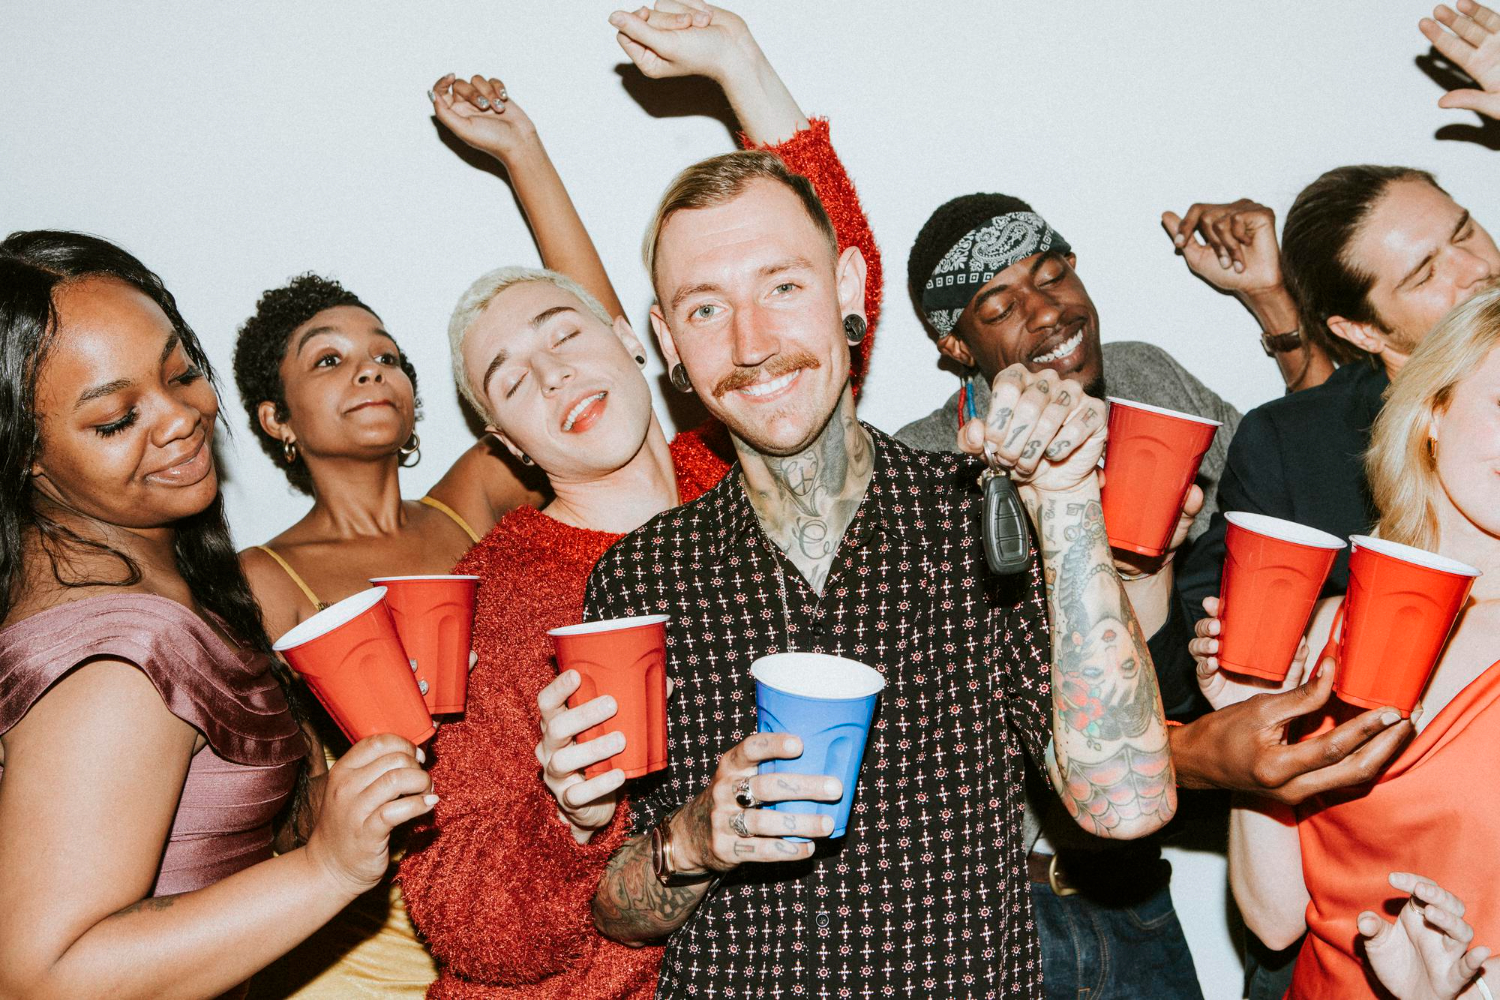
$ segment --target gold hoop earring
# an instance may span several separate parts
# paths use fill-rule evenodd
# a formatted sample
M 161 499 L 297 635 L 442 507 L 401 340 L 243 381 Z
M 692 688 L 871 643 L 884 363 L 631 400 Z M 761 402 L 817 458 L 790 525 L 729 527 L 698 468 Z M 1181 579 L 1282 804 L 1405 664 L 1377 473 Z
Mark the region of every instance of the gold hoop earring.
M 287 440 L 283 442 L 283 457 L 286 464 L 290 465 L 296 462 L 298 455 L 297 443 L 293 440 Z
M 414 431 L 407 443 L 397 450 L 401 457 L 399 463 L 401 467 L 412 467 L 419 463 L 421 455 L 420 450 L 420 439 Z

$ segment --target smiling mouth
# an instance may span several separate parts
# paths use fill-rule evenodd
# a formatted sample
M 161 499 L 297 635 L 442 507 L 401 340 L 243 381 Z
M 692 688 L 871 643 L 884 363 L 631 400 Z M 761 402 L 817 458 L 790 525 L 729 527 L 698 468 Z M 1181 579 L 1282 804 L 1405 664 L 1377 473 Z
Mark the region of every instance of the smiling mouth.
M 1067 357 L 1079 348 L 1083 342 L 1084 334 L 1084 326 L 1080 324 L 1077 332 L 1059 344 L 1052 350 L 1044 354 L 1037 355 L 1031 358 L 1031 362 L 1035 364 L 1049 364 Z
M 740 394 L 754 398 L 762 398 L 774 395 L 792 385 L 800 375 L 803 369 L 798 368 L 786 374 L 770 380 L 742 387 L 736 390 Z
M 144 478 L 171 486 L 191 486 L 203 480 L 213 468 L 212 450 L 209 445 L 209 438 L 206 434 L 201 443 L 193 452 L 176 463 L 149 474 Z
M 371 407 L 378 406 L 387 406 L 395 409 L 395 404 L 391 400 L 371 400 L 360 403 L 350 408 L 347 412 L 354 412 Z
M 570 410 L 563 421 L 562 428 L 563 432 L 571 432 L 584 415 L 601 403 L 608 395 L 607 391 L 601 391 L 585 397 L 577 402 Z M 590 418 L 583 421 L 584 425 L 580 430 L 585 430 L 592 425 L 595 414 L 590 414 Z

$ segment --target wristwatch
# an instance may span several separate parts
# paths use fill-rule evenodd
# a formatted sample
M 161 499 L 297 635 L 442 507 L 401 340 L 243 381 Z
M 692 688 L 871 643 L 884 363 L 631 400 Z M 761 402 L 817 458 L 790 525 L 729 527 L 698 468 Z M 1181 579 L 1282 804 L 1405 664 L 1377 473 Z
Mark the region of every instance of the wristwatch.
M 680 887 L 701 883 L 718 877 L 718 873 L 712 870 L 706 869 L 695 871 L 678 871 L 673 867 L 672 842 L 669 824 L 677 813 L 673 812 L 667 815 L 654 826 L 651 833 L 651 849 L 653 869 L 656 877 L 664 887 Z
M 1261 342 L 1266 354 L 1272 357 L 1279 353 L 1286 353 L 1300 348 L 1304 342 L 1299 329 L 1295 329 L 1289 332 L 1277 334 L 1262 333 Z

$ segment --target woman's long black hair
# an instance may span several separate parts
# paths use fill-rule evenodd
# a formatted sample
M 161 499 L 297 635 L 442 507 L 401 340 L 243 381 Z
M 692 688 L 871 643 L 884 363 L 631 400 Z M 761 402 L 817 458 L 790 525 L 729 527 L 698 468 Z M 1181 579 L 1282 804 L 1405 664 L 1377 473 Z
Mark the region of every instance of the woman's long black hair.
M 0 621 L 7 617 L 24 578 L 23 551 L 28 534 L 34 532 L 52 561 L 52 572 L 62 586 L 130 585 L 140 580 L 140 569 L 127 554 L 77 534 L 35 507 L 30 472 L 40 446 L 36 405 L 38 374 L 56 333 L 55 295 L 61 286 L 89 277 L 108 277 L 127 283 L 153 300 L 169 319 L 188 357 L 218 389 L 208 357 L 158 276 L 125 250 L 101 238 L 73 232 L 43 230 L 14 232 L 0 243 Z M 205 510 L 175 523 L 175 563 L 199 608 L 220 618 L 239 644 L 270 655 L 271 651 L 261 613 L 237 559 L 219 494 Z M 87 579 L 61 570 L 58 556 L 74 545 L 105 552 L 119 561 L 122 573 L 114 579 Z M 299 721 L 305 718 L 287 670 L 272 656 L 273 671 Z

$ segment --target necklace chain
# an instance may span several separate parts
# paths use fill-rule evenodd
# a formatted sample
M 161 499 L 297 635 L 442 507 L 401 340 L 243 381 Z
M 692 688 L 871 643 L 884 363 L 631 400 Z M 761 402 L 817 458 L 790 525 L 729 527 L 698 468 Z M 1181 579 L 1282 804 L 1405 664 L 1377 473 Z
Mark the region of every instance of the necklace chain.
M 789 605 L 785 572 L 775 546 L 763 529 L 762 536 L 767 546 L 774 569 L 776 573 L 784 627 L 786 637 L 784 651 L 794 651 L 794 643 L 790 624 Z

